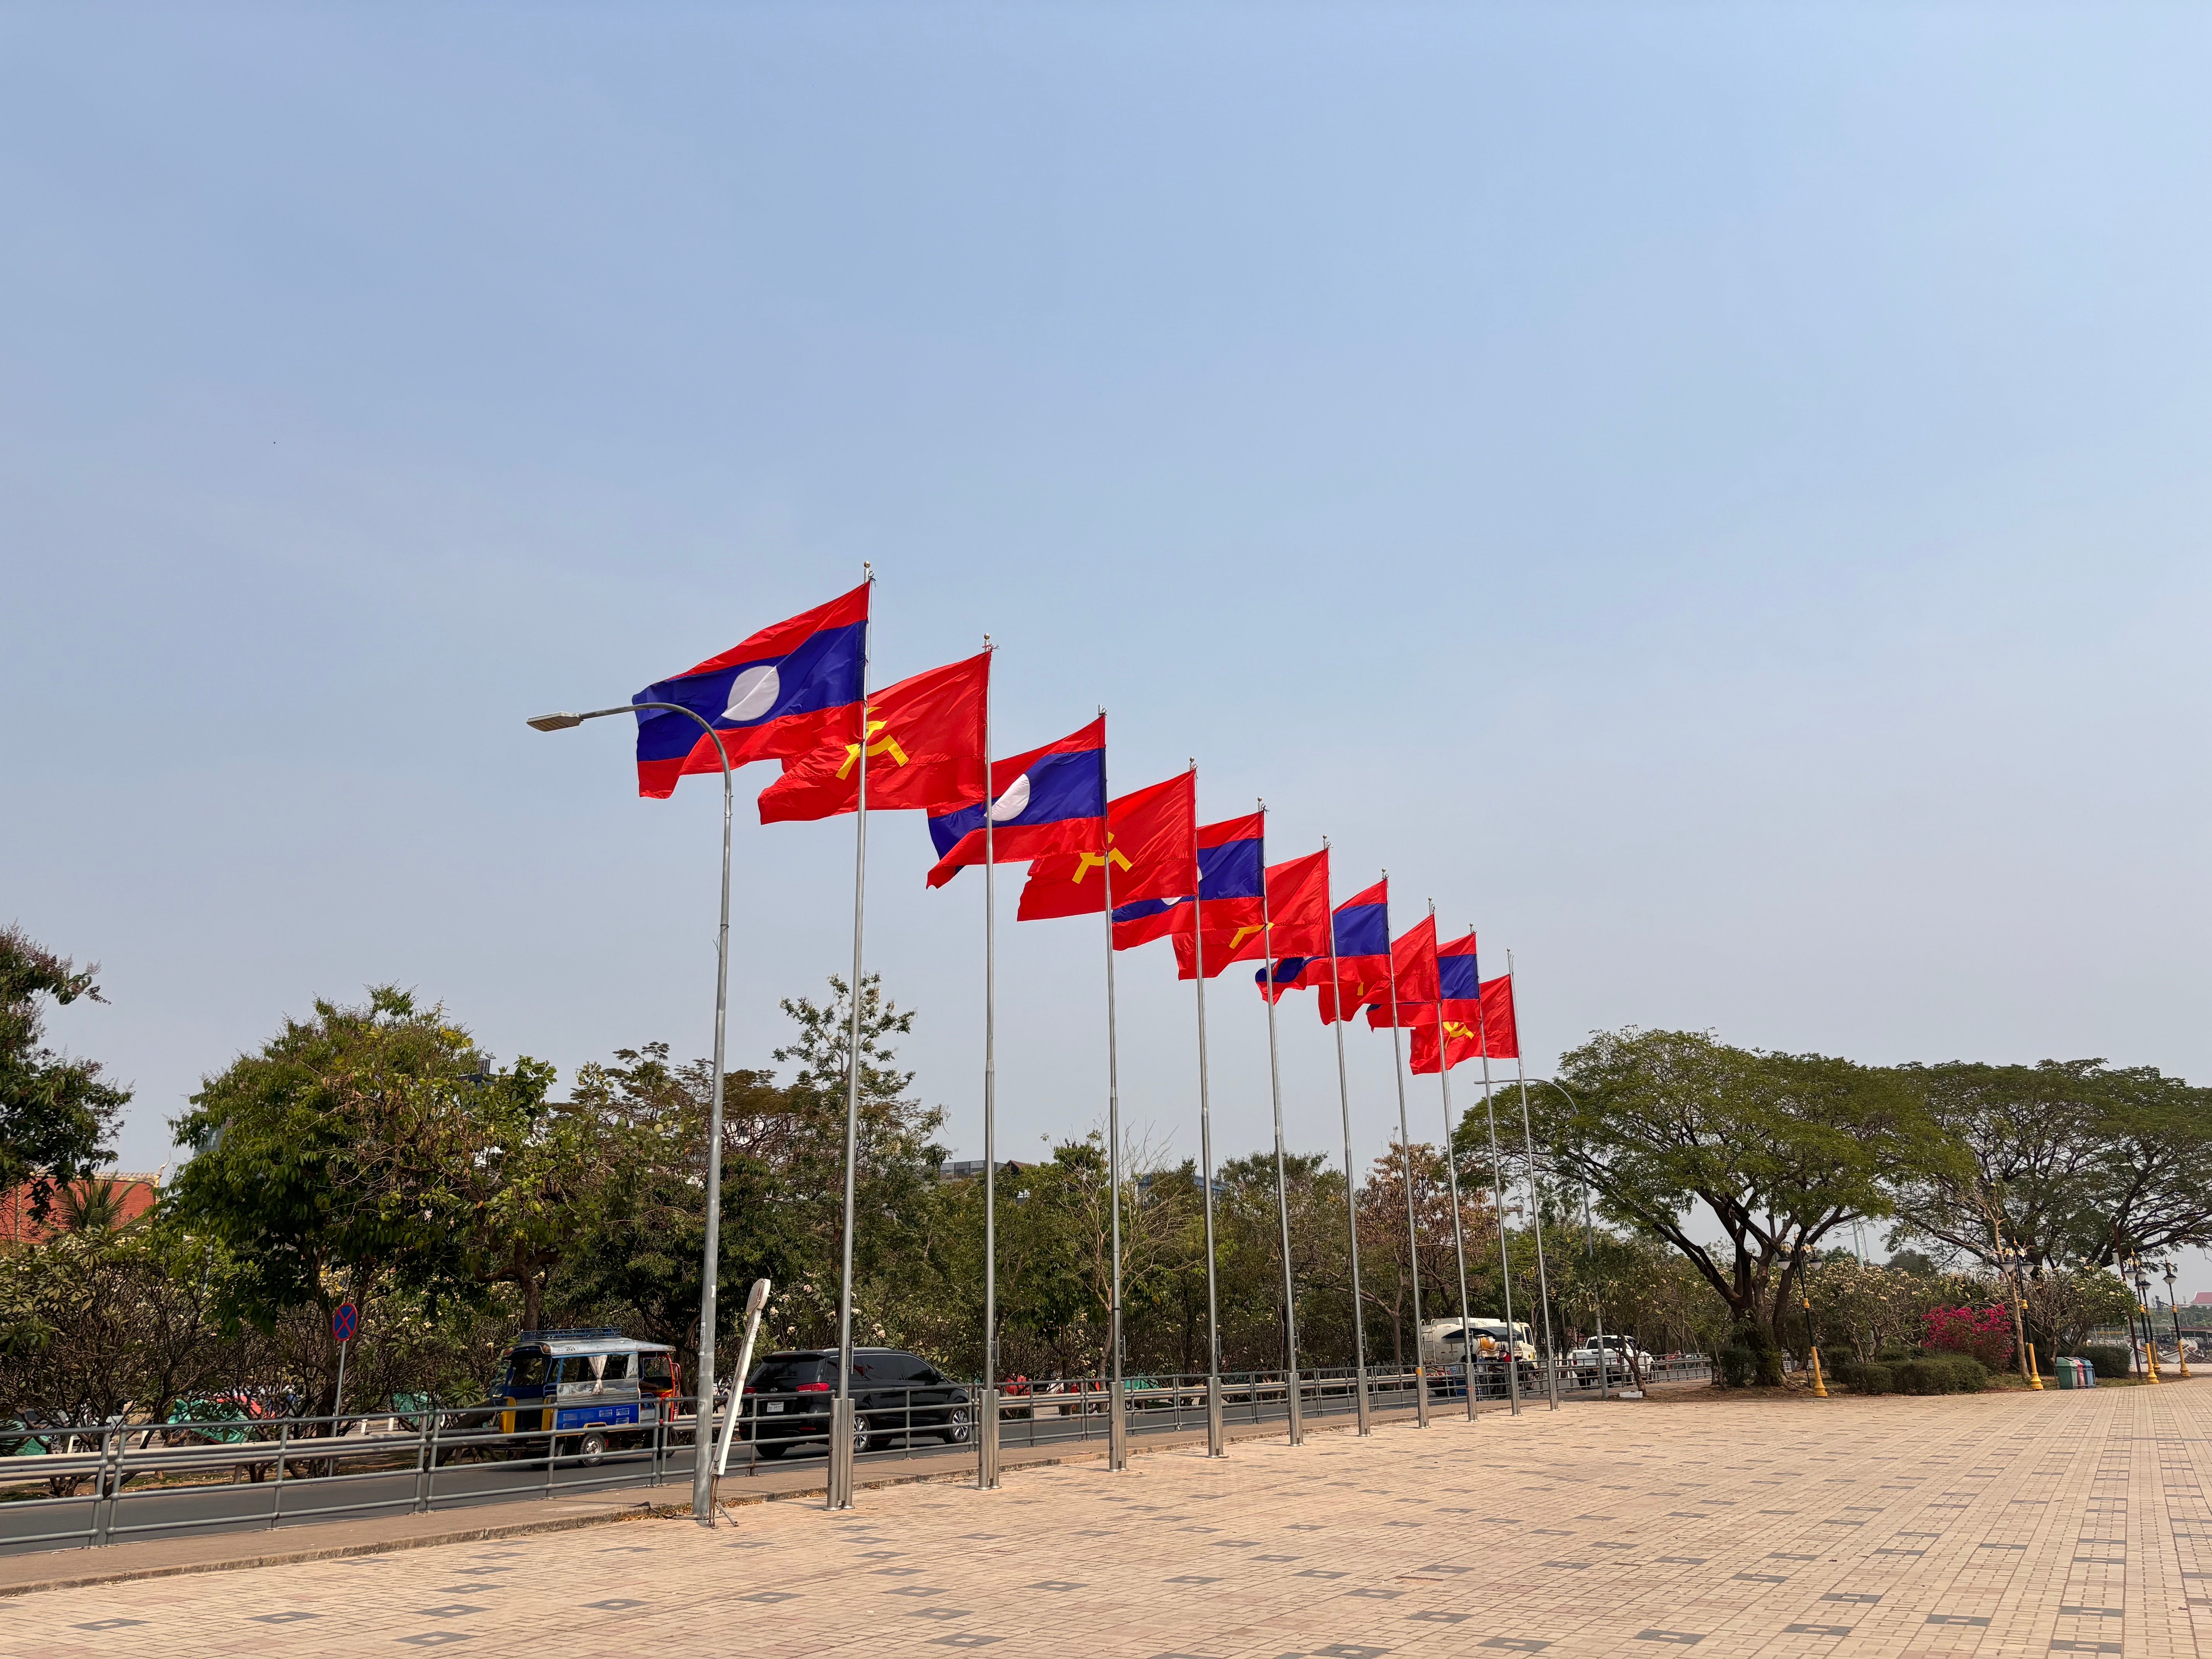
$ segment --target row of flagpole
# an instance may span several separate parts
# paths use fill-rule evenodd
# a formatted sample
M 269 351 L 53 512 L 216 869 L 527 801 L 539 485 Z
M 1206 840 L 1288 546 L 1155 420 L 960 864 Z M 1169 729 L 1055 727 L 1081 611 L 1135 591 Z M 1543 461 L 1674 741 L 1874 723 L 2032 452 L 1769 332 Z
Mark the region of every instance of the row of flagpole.
M 852 1391 L 856 1188 L 864 1043 L 865 926 L 869 757 L 881 749 L 906 767 L 896 730 L 874 745 L 866 617 L 873 570 L 866 566 L 862 586 L 611 708 L 532 717 L 531 726 L 550 732 L 623 713 L 638 717 L 640 793 L 665 797 L 710 745 L 725 784 L 721 904 L 699 1354 L 702 1396 L 714 1389 L 724 1028 L 726 1024 L 732 763 L 784 757 L 785 779 L 761 799 L 766 822 L 770 795 L 801 781 L 817 797 L 830 787 L 820 775 L 793 775 L 794 749 L 757 740 L 779 727 L 846 754 L 836 779 L 854 771 L 851 808 L 818 799 L 779 806 L 775 817 L 816 817 L 849 809 L 855 816 L 853 954 L 837 1326 L 838 1376 L 832 1408 L 828 1504 L 851 1506 L 858 1425 Z M 987 635 L 981 664 L 985 949 L 984 1078 L 984 1370 L 978 1423 L 980 1484 L 997 1486 L 999 1344 L 996 1267 L 995 823 L 1024 810 L 997 798 L 988 666 L 995 648 Z M 1109 1468 L 1127 1465 L 1121 1218 L 1121 1146 L 1115 987 L 1112 802 L 1107 789 L 1101 708 L 1098 753 L 1106 972 L 1110 1279 L 1108 1296 Z M 1272 899 L 1262 851 L 1259 890 L 1283 1302 L 1284 1370 L 1291 1443 L 1303 1442 L 1296 1273 L 1292 1257 L 1276 1002 L 1279 1000 Z M 1209 1062 L 1205 1000 L 1204 871 L 1194 845 L 1191 893 L 1197 1022 L 1200 1179 L 1203 1183 L 1207 1292 L 1207 1435 L 1209 1455 L 1224 1454 Z M 1359 1434 L 1371 1430 L 1358 1231 L 1358 1173 L 1354 1159 L 1337 918 L 1324 839 L 1322 896 L 1330 975 L 1328 1019 L 1334 1031 L 1344 1151 Z M 1429 1424 L 1428 1370 L 1420 1351 L 1420 1230 L 1406 1083 L 1396 947 L 1384 933 L 1414 1332 L 1417 1421 Z M 1435 1018 L 1468 1417 L 1477 1415 L 1468 1285 L 1449 1073 L 1452 1061 L 1439 967 Z M 1496 1124 L 1486 1018 L 1478 971 L 1474 996 L 1507 1331 L 1509 1396 L 1514 1413 L 1521 1404 L 1504 1213 L 1506 1191 Z M 1558 1407 L 1557 1364 L 1526 1083 L 1515 1018 L 1514 1043 L 1552 1406 Z M 647 720 L 681 714 L 706 732 L 706 744 L 671 741 Z M 840 743 L 829 719 L 849 700 L 858 708 L 857 743 Z M 903 792 L 895 773 L 886 804 L 908 808 L 929 803 Z M 694 1514 L 712 1524 L 702 1460 Z M 945 670 L 889 689 L 887 705 L 925 679 L 943 684 Z M 1508 1006 L 1515 985 L 1509 951 Z

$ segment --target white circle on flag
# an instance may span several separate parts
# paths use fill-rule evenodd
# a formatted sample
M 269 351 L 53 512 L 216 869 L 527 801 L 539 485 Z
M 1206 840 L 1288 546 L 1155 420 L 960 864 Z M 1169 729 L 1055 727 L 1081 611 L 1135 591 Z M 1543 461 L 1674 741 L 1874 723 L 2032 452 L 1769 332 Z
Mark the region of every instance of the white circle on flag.
M 1018 777 L 991 807 L 989 816 L 994 822 L 1005 822 L 1019 816 L 1028 806 L 1030 797 L 1030 782 L 1029 775 L 1025 773 Z
M 777 665 L 772 663 L 749 667 L 736 677 L 730 688 L 730 700 L 724 714 L 726 720 L 740 722 L 758 720 L 775 706 L 780 693 L 780 676 Z

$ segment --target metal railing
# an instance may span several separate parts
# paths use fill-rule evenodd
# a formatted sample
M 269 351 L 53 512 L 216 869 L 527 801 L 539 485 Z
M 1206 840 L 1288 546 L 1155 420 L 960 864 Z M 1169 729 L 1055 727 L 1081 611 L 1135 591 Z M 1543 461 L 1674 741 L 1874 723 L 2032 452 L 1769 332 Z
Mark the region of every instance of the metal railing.
M 316 1520 L 411 1513 L 691 1480 L 696 1401 L 669 1400 L 639 1425 L 503 1431 L 488 1407 L 206 1422 L 124 1424 L 53 1433 L 65 1449 L 1 1458 L 0 1553 L 105 1545 L 132 1538 L 283 1526 Z M 974 1447 L 976 1423 L 975 1384 L 858 1386 L 856 1455 L 872 1463 Z M 1103 1377 L 1000 1382 L 1000 1445 L 1027 1449 L 1108 1437 L 1111 1383 Z M 826 1452 L 830 1395 L 819 1389 L 744 1395 L 729 1475 L 754 1476 L 784 1456 Z M 1206 1426 L 1206 1378 L 1171 1374 L 1124 1378 L 1125 1418 L 1133 1436 L 1200 1431 Z M 1223 1419 L 1231 1427 L 1284 1423 L 1290 1415 L 1288 1384 L 1282 1372 L 1244 1371 L 1222 1376 Z M 1357 1376 L 1349 1368 L 1302 1371 L 1298 1377 L 1299 1410 L 1305 1421 L 1352 1416 L 1358 1408 Z M 1418 1382 L 1414 1370 L 1389 1367 L 1368 1372 L 1369 1406 L 1379 1411 L 1412 1407 Z M 1468 1382 L 1462 1366 L 1427 1368 L 1431 1401 L 1464 1401 Z M 1510 1392 L 1504 1365 L 1477 1365 L 1474 1382 L 1478 1405 L 1502 1406 Z M 1645 1382 L 1710 1379 L 1711 1367 L 1704 1360 L 1644 1363 Z M 1520 1390 L 1525 1406 L 1546 1396 L 1545 1368 L 1522 1364 Z M 1561 1395 L 1595 1395 L 1597 1384 L 1562 1364 Z M 1608 1368 L 1612 1389 L 1627 1381 Z

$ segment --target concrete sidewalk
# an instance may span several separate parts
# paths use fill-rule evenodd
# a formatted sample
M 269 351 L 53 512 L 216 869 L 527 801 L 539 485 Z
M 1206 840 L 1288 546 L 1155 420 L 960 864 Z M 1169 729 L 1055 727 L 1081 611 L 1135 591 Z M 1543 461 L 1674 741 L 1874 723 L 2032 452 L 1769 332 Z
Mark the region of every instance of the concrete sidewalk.
M 301 1563 L 585 1528 L 691 1511 L 688 1476 L 683 1484 L 628 1487 L 575 1496 L 492 1504 L 416 1514 L 304 1523 L 271 1530 L 221 1532 L 79 1549 L 0 1557 L 0 1597 L 134 1580 Z M 814 1462 L 723 1478 L 717 1495 L 723 1509 L 824 1496 L 827 1462 Z M 972 1445 L 860 1468 L 855 1484 L 864 1490 L 975 1479 L 975 1452 Z M 1001 1470 L 1103 1460 L 1107 1453 L 1103 1433 L 1093 1439 L 1026 1448 L 1001 1446 Z M 1132 1457 L 1204 1444 L 1205 1431 L 1201 1429 L 1131 1435 Z M 1231 1425 L 1224 1432 L 1231 1443 L 1285 1437 L 1285 1425 L 1278 1422 Z M 1307 1420 L 1306 1433 L 1351 1431 L 1355 1419 L 1348 1413 Z M 1375 1411 L 1376 1425 L 1413 1421 L 1413 1407 Z M 1464 1415 L 1463 1398 L 1431 1403 L 1431 1416 Z M 1502 1403 L 1485 1402 L 1483 1416 L 1506 1410 Z

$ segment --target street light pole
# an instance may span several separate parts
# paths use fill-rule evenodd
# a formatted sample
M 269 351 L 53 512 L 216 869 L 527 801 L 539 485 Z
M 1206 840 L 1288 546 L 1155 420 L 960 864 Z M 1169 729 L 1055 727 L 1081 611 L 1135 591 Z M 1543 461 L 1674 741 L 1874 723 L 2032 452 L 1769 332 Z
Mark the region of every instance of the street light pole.
M 681 703 L 635 702 L 581 714 L 559 713 L 532 718 L 526 724 L 544 732 L 568 729 L 591 720 L 649 709 L 684 714 L 696 722 L 713 741 L 721 767 L 724 793 L 716 991 L 712 1066 L 712 1097 L 708 1137 L 697 1376 L 698 1403 L 695 1415 L 693 1503 L 695 1522 L 704 1527 L 713 1527 L 713 1461 L 708 1453 L 713 1443 L 721 1142 L 724 1115 L 724 1079 L 733 801 L 732 772 L 725 746 L 711 721 Z
M 2179 1367 L 2179 1376 L 2181 1380 L 2188 1380 L 2191 1375 L 2186 1362 L 2186 1354 L 2179 1319 L 2176 1288 L 2178 1271 L 2170 1258 L 2164 1266 L 2163 1275 L 2168 1288 L 2169 1310 L 2177 1343 L 2177 1357 Z
M 2138 1310 L 2142 1313 L 2144 1345 L 2144 1366 L 2147 1381 L 2153 1385 L 2160 1382 L 2156 1368 L 2154 1332 L 2148 1304 L 2149 1292 L 2148 1274 L 2138 1253 L 2131 1252 L 2124 1264 L 2124 1273 L 2132 1278 L 2134 1288 L 2138 1295 Z

